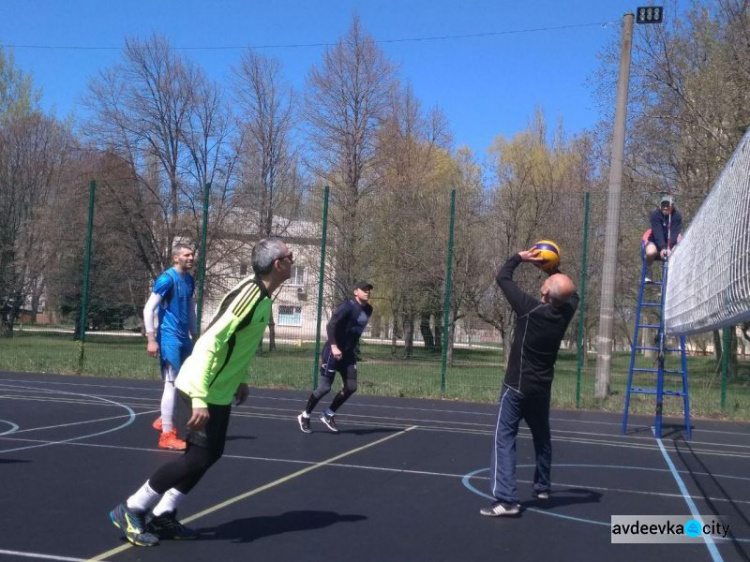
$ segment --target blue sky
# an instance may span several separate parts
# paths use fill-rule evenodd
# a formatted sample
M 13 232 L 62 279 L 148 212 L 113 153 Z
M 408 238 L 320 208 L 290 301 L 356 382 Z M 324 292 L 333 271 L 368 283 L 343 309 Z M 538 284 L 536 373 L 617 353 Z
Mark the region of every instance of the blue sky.
M 202 67 L 215 79 L 227 85 L 232 66 L 238 65 L 243 46 L 276 46 L 262 51 L 282 59 L 285 75 L 297 89 L 302 89 L 309 68 L 320 61 L 324 46 L 296 46 L 334 42 L 347 31 L 354 11 L 359 14 L 364 29 L 378 41 L 389 59 L 399 65 L 401 78 L 409 82 L 425 107 L 439 106 L 448 118 L 456 145 L 468 145 L 481 156 L 497 134 L 512 135 L 525 127 L 537 106 L 543 107 L 551 124 L 561 117 L 569 134 L 594 125 L 599 118 L 590 86 L 586 82 L 599 65 L 596 55 L 607 42 L 619 39 L 622 15 L 640 4 L 618 0 L 528 0 L 516 2 L 497 0 L 206 0 L 3 0 L 0 9 L 0 44 L 13 47 L 17 66 L 32 75 L 36 86 L 43 89 L 42 107 L 55 110 L 58 116 L 86 116 L 78 104 L 92 75 L 118 61 L 125 36 L 147 37 L 153 32 L 161 33 Z M 436 40 L 431 37 L 487 35 Z

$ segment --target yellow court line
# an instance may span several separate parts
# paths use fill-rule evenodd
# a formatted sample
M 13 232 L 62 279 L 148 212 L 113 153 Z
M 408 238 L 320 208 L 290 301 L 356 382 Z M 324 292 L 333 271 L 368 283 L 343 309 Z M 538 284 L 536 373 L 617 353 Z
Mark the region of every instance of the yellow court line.
M 183 523 L 188 523 L 252 496 L 307 473 L 374 446 L 380 444 L 400 435 L 417 428 L 419 426 L 411 426 L 403 430 L 373 442 L 345 452 L 300 470 L 269 483 L 234 497 L 208 508 L 182 520 Z M 125 551 L 134 546 L 129 543 L 90 558 L 87 562 L 101 561 L 105 560 L 109 557 Z

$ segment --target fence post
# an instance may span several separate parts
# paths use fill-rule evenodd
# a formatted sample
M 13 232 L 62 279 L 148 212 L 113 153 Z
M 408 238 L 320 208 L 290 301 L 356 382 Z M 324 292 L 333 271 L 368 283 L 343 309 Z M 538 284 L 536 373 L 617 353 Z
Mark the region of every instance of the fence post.
M 79 371 L 82 370 L 85 356 L 85 343 L 87 319 L 88 298 L 91 257 L 91 252 L 94 210 L 96 183 L 93 179 L 90 183 L 87 229 L 84 262 L 84 268 L 80 316 L 79 339 L 79 352 L 78 363 Z
M 205 278 L 206 262 L 207 229 L 208 221 L 209 197 L 211 183 L 205 183 L 203 194 L 203 210 L 202 217 L 201 238 L 199 250 L 198 284 L 197 289 L 197 309 L 196 313 L 197 319 L 197 330 L 199 336 L 201 332 L 201 324 L 203 304 L 203 298 Z
M 443 337 L 442 352 L 441 375 L 441 391 L 445 391 L 446 387 L 447 359 L 449 339 L 450 313 L 450 304 L 452 281 L 453 248 L 454 244 L 454 227 L 456 192 L 454 188 L 451 192 L 450 221 L 447 255 L 445 291 L 443 317 Z
M 325 185 L 324 196 L 322 222 L 322 231 L 321 250 L 319 270 L 317 313 L 316 329 L 315 350 L 312 381 L 313 379 L 313 388 L 317 387 L 318 377 L 318 364 L 320 356 L 320 346 L 322 313 L 322 308 L 324 281 L 325 261 L 325 257 L 327 241 L 327 222 L 328 218 L 329 186 Z
M 580 408 L 580 402 L 581 384 L 583 360 L 585 354 L 584 345 L 584 321 L 585 299 L 585 293 L 587 269 L 588 226 L 589 216 L 590 192 L 584 192 L 584 219 L 582 249 L 582 263 L 580 291 L 580 299 L 578 325 L 577 373 L 576 380 L 576 408 Z

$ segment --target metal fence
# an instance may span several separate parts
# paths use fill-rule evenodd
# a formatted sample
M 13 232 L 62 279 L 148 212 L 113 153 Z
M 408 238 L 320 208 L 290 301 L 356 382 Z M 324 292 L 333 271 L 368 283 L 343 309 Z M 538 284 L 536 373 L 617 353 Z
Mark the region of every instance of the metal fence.
M 496 400 L 504 372 L 503 330 L 485 321 L 457 295 L 459 282 L 453 276 L 453 268 L 459 261 L 455 251 L 463 232 L 456 220 L 456 199 L 462 196 L 455 191 L 445 194 L 448 214 L 441 222 L 447 229 L 440 235 L 443 246 L 442 281 L 427 310 L 398 313 L 383 278 L 373 297 L 375 312 L 360 345 L 360 393 L 489 402 Z M 82 245 L 79 274 L 64 298 L 40 300 L 48 306 L 22 310 L 10 338 L 0 338 L 0 369 L 8 371 L 74 373 L 112 377 L 158 378 L 158 363 L 146 354 L 140 316 L 153 279 L 143 275 L 117 283 L 113 293 L 128 297 L 116 302 L 110 285 L 97 277 L 110 270 L 97 257 L 99 238 L 96 212 L 103 204 L 91 183 L 85 236 L 77 238 Z M 296 267 L 291 278 L 275 296 L 273 325 L 250 369 L 251 385 L 311 389 L 318 374 L 318 359 L 329 315 L 342 296 L 331 251 L 337 242 L 329 233 L 328 190 L 321 191 L 320 219 L 287 224 L 286 238 L 295 251 Z M 575 280 L 581 299 L 579 312 L 571 324 L 559 357 L 553 389 L 553 405 L 565 408 L 597 408 L 622 412 L 635 306 L 635 275 L 623 274 L 617 300 L 620 322 L 611 380 L 612 393 L 605 401 L 594 399 L 598 271 L 600 260 L 600 220 L 590 220 L 589 207 L 603 209 L 605 196 L 601 193 L 570 193 L 569 202 L 577 218 L 562 225 L 559 236 L 565 239 L 565 271 Z M 692 352 L 688 362 L 693 413 L 698 416 L 722 416 L 741 419 L 750 418 L 750 370 L 742 337 L 732 372 L 729 361 L 719 362 L 710 355 L 712 337 L 703 335 L 688 342 Z M 195 241 L 198 245 L 197 290 L 203 325 L 207 324 L 222 295 L 235 283 L 248 274 L 248 252 L 254 238 L 238 240 L 234 250 L 213 255 L 206 241 L 213 239 L 213 251 L 222 244 L 219 231 L 212 228 L 207 187 Z M 640 225 L 633 225 L 623 240 L 634 247 L 620 267 L 638 269 Z M 529 292 L 536 291 L 542 275 L 530 270 L 518 277 Z M 631 412 L 653 413 L 653 399 L 645 398 L 632 401 Z M 665 415 L 681 416 L 681 402 L 665 403 Z M 634 213 L 642 213 L 643 201 L 634 202 Z M 556 238 L 542 231 L 538 238 Z M 508 256 L 496 256 L 495 266 Z M 488 299 L 501 298 L 491 292 Z

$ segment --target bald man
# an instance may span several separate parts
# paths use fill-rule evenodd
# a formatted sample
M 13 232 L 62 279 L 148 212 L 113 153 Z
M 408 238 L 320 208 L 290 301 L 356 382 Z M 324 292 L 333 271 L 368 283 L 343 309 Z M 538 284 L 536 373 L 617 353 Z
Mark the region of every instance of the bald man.
M 491 492 L 496 501 L 492 506 L 480 510 L 480 514 L 491 517 L 518 516 L 521 511 L 516 481 L 516 439 L 521 419 L 526 422 L 532 433 L 536 459 L 532 493 L 537 500 L 549 499 L 551 468 L 551 439 L 549 423 L 551 389 L 555 364 L 562 339 L 578 305 L 579 299 L 572 282 L 567 276 L 557 271 L 551 273 L 541 286 L 541 299 L 524 293 L 513 280 L 513 272 L 521 262 L 538 263 L 542 261 L 536 250 L 526 250 L 514 255 L 501 267 L 496 280 L 516 315 L 515 332 L 500 396 L 490 474 Z

